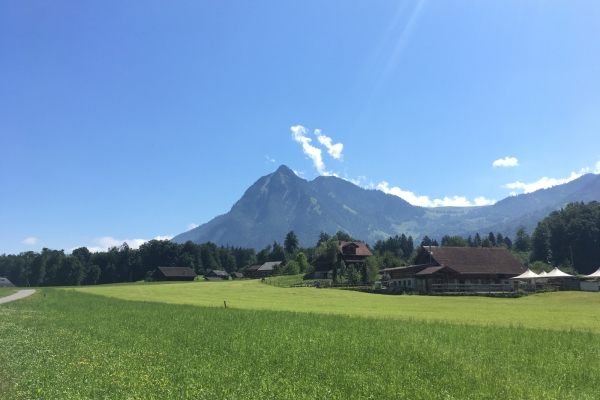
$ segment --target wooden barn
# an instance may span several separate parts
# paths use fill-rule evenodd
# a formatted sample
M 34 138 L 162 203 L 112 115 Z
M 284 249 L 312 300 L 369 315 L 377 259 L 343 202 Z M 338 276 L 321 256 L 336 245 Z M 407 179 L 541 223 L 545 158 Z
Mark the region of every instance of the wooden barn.
M 267 262 L 263 264 L 259 265 L 254 265 L 248 268 L 245 276 L 249 278 L 264 278 L 269 276 L 274 273 L 274 267 L 280 265 L 283 261 L 276 261 L 272 262 Z
M 229 275 L 226 271 L 222 270 L 211 270 L 209 273 L 205 274 L 205 279 L 208 280 L 227 280 L 229 279 Z M 208 278 L 212 278 L 213 279 L 208 279 Z
M 526 267 L 507 250 L 503 248 L 440 247 L 440 246 L 422 247 L 416 258 L 414 265 L 384 269 L 379 272 L 389 280 L 389 287 L 400 287 L 407 290 L 423 292 L 458 290 L 482 292 L 489 291 L 493 288 L 504 291 L 510 290 L 515 283 L 508 279 L 519 275 L 526 271 Z
M 197 274 L 193 270 L 188 267 L 158 267 L 153 274 L 153 279 L 156 281 L 192 281 L 196 278 Z
M 231 279 L 243 279 L 244 277 L 244 275 L 242 273 L 238 272 L 231 272 L 230 275 Z

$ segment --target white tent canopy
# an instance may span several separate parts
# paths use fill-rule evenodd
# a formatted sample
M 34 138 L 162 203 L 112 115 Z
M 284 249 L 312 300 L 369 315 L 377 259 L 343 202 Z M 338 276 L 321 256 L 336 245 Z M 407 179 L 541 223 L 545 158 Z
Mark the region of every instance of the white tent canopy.
M 527 269 L 527 271 L 520 275 L 509 279 L 513 279 L 518 280 L 525 279 L 534 279 L 540 277 L 537 274 L 529 269 Z
M 549 274 L 545 271 L 542 271 L 539 275 L 539 277 L 545 277 Z
M 572 275 L 570 275 L 563 272 L 556 267 L 552 270 L 552 271 L 545 276 L 545 277 L 550 278 L 558 278 L 575 277 Z
M 591 279 L 600 278 L 600 267 L 597 271 L 589 275 L 582 277 L 585 278 L 589 278 Z

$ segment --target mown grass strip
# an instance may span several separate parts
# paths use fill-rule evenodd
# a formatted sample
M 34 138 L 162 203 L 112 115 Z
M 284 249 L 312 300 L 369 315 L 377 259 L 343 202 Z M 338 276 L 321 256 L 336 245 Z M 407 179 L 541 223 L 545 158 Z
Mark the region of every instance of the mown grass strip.
M 41 293 L 0 307 L 0 369 L 6 397 L 79 399 L 86 398 L 205 399 L 290 398 L 367 398 L 458 399 L 597 398 L 600 381 L 600 335 L 584 332 L 535 330 L 518 327 L 488 327 L 409 320 L 403 321 L 301 313 L 248 310 L 126 301 L 65 290 L 45 289 L 46 299 Z
M 600 294 L 580 292 L 558 292 L 535 295 L 514 299 L 465 296 L 466 297 L 435 296 L 381 295 L 333 289 L 297 288 L 285 288 L 264 284 L 256 280 L 239 281 L 175 283 L 128 284 L 80 287 L 74 290 L 128 300 L 163 302 L 174 304 L 187 304 L 216 307 L 222 307 L 225 300 L 229 307 L 240 309 L 288 311 L 398 319 L 412 318 L 418 320 L 476 324 L 481 325 L 507 326 L 514 325 L 532 328 L 563 330 L 573 329 L 600 333 Z

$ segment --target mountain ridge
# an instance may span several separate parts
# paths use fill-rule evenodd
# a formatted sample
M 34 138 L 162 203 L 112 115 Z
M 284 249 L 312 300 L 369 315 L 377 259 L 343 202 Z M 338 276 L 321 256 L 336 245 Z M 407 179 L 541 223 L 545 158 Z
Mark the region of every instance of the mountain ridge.
M 490 206 L 470 207 L 447 207 L 429 208 L 412 205 L 400 197 L 377 190 L 361 188 L 343 179 L 332 176 L 320 176 L 310 181 L 298 176 L 284 164 L 275 171 L 260 178 L 251 185 L 229 211 L 193 229 L 175 236 L 172 241 L 180 243 L 190 240 L 196 243 L 212 242 L 218 245 L 253 247 L 258 250 L 275 241 L 281 241 L 290 230 L 294 230 L 301 246 L 314 245 L 321 230 L 330 234 L 340 230 L 369 243 L 395 235 L 410 234 L 417 243 L 423 235 L 438 239 L 445 235 L 472 235 L 476 232 L 485 233 L 492 231 L 512 236 L 518 226 L 523 225 L 531 232 L 537 223 L 551 212 L 564 206 L 571 201 L 585 201 L 600 200 L 600 175 L 587 174 L 571 182 L 531 193 L 508 197 Z

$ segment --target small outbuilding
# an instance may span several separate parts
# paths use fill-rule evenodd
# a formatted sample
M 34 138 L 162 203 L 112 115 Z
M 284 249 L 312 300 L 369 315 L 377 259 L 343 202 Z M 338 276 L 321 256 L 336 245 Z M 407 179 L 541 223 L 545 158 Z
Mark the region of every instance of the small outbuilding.
M 269 276 L 274 273 L 274 267 L 282 264 L 282 261 L 276 261 L 272 262 L 267 262 L 261 265 L 254 265 L 248 268 L 246 272 L 246 277 L 253 278 L 264 278 Z
M 0 287 L 16 287 L 8 278 L 0 277 Z
M 242 273 L 238 272 L 233 272 L 229 274 L 232 279 L 243 279 L 244 277 L 244 275 Z
M 205 279 L 208 278 L 217 278 L 212 280 L 227 280 L 229 279 L 229 275 L 226 271 L 222 270 L 211 270 L 209 273 L 205 274 Z
M 197 275 L 191 268 L 187 267 L 159 267 L 154 271 L 153 278 L 156 281 L 193 281 Z

